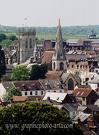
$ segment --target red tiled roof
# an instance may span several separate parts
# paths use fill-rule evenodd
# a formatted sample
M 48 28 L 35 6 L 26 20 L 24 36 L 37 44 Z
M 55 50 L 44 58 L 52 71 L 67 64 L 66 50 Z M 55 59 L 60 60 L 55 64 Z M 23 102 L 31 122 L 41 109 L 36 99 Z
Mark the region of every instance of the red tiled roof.
M 52 59 L 52 58 L 54 51 L 45 51 L 42 57 L 42 63 L 51 63 Z
M 61 72 L 57 71 L 48 71 L 46 75 L 46 79 L 51 79 L 49 80 L 53 79 L 51 80 L 58 79 L 59 79 L 61 74 L 63 73 L 60 71 Z
M 73 95 L 77 97 L 86 97 L 94 90 L 87 88 L 78 88 L 73 91 Z
M 22 102 L 27 100 L 27 96 L 13 96 L 12 99 L 13 102 Z

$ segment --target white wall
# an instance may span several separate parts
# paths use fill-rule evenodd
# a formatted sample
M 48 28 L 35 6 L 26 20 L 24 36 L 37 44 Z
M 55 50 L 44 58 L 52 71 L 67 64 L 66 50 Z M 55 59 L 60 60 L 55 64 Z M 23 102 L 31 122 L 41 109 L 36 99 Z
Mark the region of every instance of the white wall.
M 88 83 L 94 91 L 95 90 L 98 88 L 98 85 L 96 84 Z

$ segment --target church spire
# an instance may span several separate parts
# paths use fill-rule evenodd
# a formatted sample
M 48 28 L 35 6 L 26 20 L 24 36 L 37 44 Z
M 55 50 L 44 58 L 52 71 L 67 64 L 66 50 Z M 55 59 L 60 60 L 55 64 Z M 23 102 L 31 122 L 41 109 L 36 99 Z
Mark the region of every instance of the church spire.
M 55 59 L 65 59 L 64 51 L 63 46 L 62 32 L 61 28 L 60 19 L 59 17 L 59 21 L 57 29 L 56 40 L 55 49 L 55 53 L 57 58 Z

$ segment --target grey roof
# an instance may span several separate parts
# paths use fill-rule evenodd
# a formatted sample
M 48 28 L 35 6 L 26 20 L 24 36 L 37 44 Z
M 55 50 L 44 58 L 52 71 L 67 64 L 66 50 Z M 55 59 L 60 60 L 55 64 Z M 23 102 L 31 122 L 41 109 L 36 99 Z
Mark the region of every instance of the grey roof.
M 74 121 L 78 121 L 78 119 L 80 119 L 82 123 L 83 122 L 92 114 L 88 114 L 86 113 L 81 112 L 79 113 L 78 114 L 74 119 Z
M 1 83 L 3 84 L 3 85 L 6 90 L 9 90 L 10 87 L 11 89 L 14 85 L 12 81 L 5 81 Z
M 43 80 L 39 80 L 39 81 L 46 90 L 59 90 L 63 89 L 63 87 L 60 81 L 61 80 L 56 79 L 58 80 L 53 80 L 41 79 Z
M 76 83 L 77 81 L 79 85 L 81 81 L 81 80 L 79 76 L 77 74 L 73 74 L 65 72 L 61 75 L 61 78 L 64 83 L 68 78 L 68 77 L 71 76 L 75 79 Z
M 87 58 L 85 54 L 66 54 L 66 57 L 67 61 L 72 60 L 77 60 L 75 61 L 80 60 L 86 60 Z
M 64 104 L 63 108 L 70 112 L 72 112 L 77 111 L 77 107 L 74 106 L 70 104 L 66 103 L 67 104 Z

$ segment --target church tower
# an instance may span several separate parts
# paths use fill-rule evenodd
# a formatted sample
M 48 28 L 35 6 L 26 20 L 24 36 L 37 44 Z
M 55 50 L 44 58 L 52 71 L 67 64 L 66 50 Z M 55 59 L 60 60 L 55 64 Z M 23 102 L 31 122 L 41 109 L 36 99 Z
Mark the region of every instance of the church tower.
M 55 51 L 52 58 L 52 70 L 60 70 L 58 71 L 62 70 L 66 70 L 67 67 L 66 64 L 67 66 L 66 62 L 65 51 L 64 53 L 63 45 L 62 32 L 60 23 L 60 19 L 59 18 L 59 23 L 57 29 L 56 42 L 55 47 Z
M 29 29 L 26 30 L 25 28 L 21 33 L 20 40 L 20 63 L 22 63 L 29 59 L 32 55 L 33 56 L 34 47 L 35 45 L 36 32 L 37 31 L 33 28 Z

